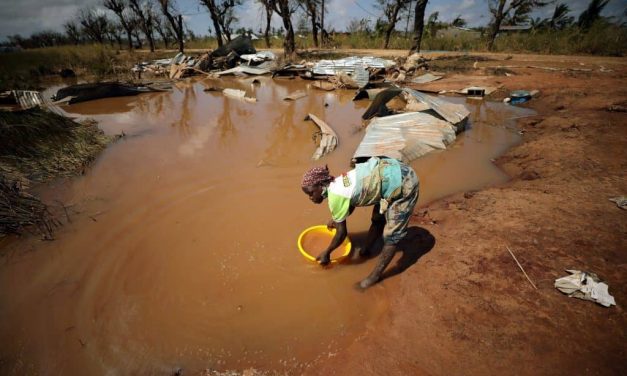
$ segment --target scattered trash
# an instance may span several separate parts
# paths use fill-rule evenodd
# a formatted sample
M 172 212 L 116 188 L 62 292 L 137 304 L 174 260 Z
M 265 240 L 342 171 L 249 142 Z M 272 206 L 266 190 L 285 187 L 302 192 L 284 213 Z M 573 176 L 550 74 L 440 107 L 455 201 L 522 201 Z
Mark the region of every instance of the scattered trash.
M 611 112 L 627 112 L 627 106 L 619 105 L 611 105 L 609 106 L 608 106 L 607 110 Z
M 5 105 L 7 110 L 24 110 L 42 105 L 44 101 L 41 95 L 38 91 L 13 90 L 0 93 L 0 107 L 4 109 Z
M 489 95 L 499 89 L 495 87 L 472 86 L 471 87 L 467 87 L 460 90 L 454 91 L 452 92 L 459 94 L 466 95 L 472 98 L 482 98 Z
M 411 80 L 412 83 L 422 84 L 432 82 L 440 79 L 444 77 L 441 75 L 434 75 L 430 73 L 427 73 L 420 76 L 416 77 Z
M 267 61 L 271 61 L 276 60 L 276 57 L 274 53 L 270 51 L 261 51 L 254 54 L 244 54 L 240 56 L 240 59 L 247 62 L 248 64 L 255 63 L 261 63 Z
M 540 92 L 537 90 L 528 91 L 526 90 L 517 90 L 510 93 L 510 97 L 504 98 L 503 103 L 518 104 L 524 103 L 528 101 L 533 97 L 537 96 Z
M 262 75 L 272 73 L 267 69 L 262 69 L 245 65 L 241 65 L 230 69 L 215 73 L 216 76 L 231 75 Z
M 428 67 L 427 63 L 428 59 L 418 53 L 413 53 L 415 54 L 410 55 L 405 62 L 402 67 L 404 71 L 409 73 L 422 68 L 426 69 Z
M 289 100 L 294 101 L 296 100 L 307 96 L 307 93 L 304 91 L 301 90 L 294 92 L 285 97 L 284 100 Z
M 320 128 L 321 136 L 320 142 L 318 147 L 315 151 L 312 157 L 313 160 L 317 160 L 333 151 L 337 147 L 338 141 L 338 137 L 334 130 L 326 123 L 314 115 L 310 113 L 304 120 L 311 120 Z
M 383 87 L 385 88 L 381 88 L 363 89 L 359 90 L 353 98 L 352 100 L 355 101 L 361 99 L 368 99 L 372 101 L 379 93 L 387 89 L 387 88 Z
M 437 97 L 431 96 L 412 89 L 406 88 L 401 89 L 396 87 L 392 87 L 381 92 L 376 96 L 374 101 L 362 116 L 362 119 L 367 120 L 375 116 L 385 116 L 390 113 L 385 104 L 398 95 L 404 92 L 410 95 L 416 100 L 425 104 L 432 110 L 447 121 L 456 126 L 459 126 L 459 131 L 465 122 L 470 114 L 467 108 L 462 104 L 457 104 L 446 101 Z
M 300 64 L 289 64 L 275 71 L 272 76 L 273 78 L 278 77 L 283 77 L 294 78 L 298 76 L 304 76 L 308 72 L 310 72 L 308 68 L 304 65 Z
M 313 67 L 312 72 L 316 75 L 336 75 L 342 72 L 352 74 L 357 67 L 364 68 L 384 68 L 386 69 L 395 66 L 394 62 L 390 60 L 370 56 L 360 57 L 352 56 L 347 58 L 335 60 L 319 60 Z
M 613 296 L 609 294 L 608 290 L 609 286 L 600 280 L 598 276 L 594 273 L 588 272 L 584 272 L 577 270 L 566 270 L 570 275 L 556 279 L 554 285 L 557 289 L 568 296 L 595 302 L 606 307 L 609 307 L 616 304 Z
M 71 104 L 93 100 L 104 98 L 126 96 L 133 96 L 141 93 L 169 91 L 172 87 L 168 84 L 159 84 L 131 85 L 118 82 L 104 82 L 100 83 L 92 83 L 73 85 L 58 90 L 56 94 L 52 99 L 57 102 L 62 101 Z
M 336 86 L 332 83 L 328 81 L 316 81 L 312 83 L 312 86 L 315 88 L 326 91 L 332 91 L 336 89 Z
M 257 101 L 256 98 L 251 97 L 247 97 L 245 91 L 236 89 L 227 88 L 222 90 L 222 91 L 225 96 L 241 100 L 248 102 L 253 103 Z
M 609 201 L 616 203 L 617 207 L 621 208 L 619 209 L 627 210 L 627 196 L 620 196 L 618 197 L 610 198 Z

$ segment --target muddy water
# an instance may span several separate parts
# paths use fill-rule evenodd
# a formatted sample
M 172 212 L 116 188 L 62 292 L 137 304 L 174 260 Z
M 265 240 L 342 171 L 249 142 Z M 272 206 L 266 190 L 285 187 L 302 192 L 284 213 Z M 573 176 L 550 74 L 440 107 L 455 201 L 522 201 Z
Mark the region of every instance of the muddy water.
M 127 135 L 107 149 L 82 177 L 55 183 L 40 193 L 48 200 L 60 200 L 67 205 L 70 220 L 50 243 L 27 238 L 4 247 L 0 274 L 0 345 L 3 373 L 90 374 L 166 374 L 179 367 L 187 370 L 247 368 L 271 368 L 293 372 L 328 357 L 363 332 L 387 309 L 385 284 L 359 294 L 352 285 L 369 273 L 375 261 L 323 269 L 306 261 L 297 250 L 296 239 L 304 228 L 327 222 L 329 215 L 325 205 L 313 205 L 298 187 L 304 169 L 325 162 L 335 174 L 344 171 L 362 135 L 359 119 L 369 102 L 351 102 L 352 92 L 321 93 L 307 87 L 308 96 L 295 102 L 284 102 L 282 97 L 307 85 L 300 81 L 274 81 L 265 77 L 257 87 L 249 80 L 228 82 L 228 86 L 246 90 L 258 98 L 258 103 L 247 103 L 202 90 L 210 81 L 189 81 L 178 84 L 173 92 L 95 101 L 66 107 L 69 115 L 95 118 L 106 133 Z M 520 140 L 507 119 L 525 114 L 500 104 L 469 104 L 473 112 L 471 127 L 449 150 L 431 155 L 413 164 L 421 179 L 421 204 L 455 192 L 505 181 L 506 177 L 489 160 Z M 339 135 L 339 148 L 317 164 L 309 160 L 315 148 L 312 136 L 317 127 L 302 119 L 309 112 L 327 120 Z M 370 209 L 357 209 L 349 221 L 349 233 L 355 240 L 368 229 Z

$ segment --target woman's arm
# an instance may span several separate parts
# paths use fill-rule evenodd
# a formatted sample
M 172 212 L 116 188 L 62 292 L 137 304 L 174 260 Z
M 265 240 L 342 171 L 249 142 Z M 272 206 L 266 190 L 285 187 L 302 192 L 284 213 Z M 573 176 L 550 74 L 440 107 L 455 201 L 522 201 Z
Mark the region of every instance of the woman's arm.
M 320 254 L 316 259 L 322 266 L 327 265 L 330 261 L 330 256 L 333 250 L 342 244 L 347 235 L 347 228 L 346 221 L 342 221 L 344 222 L 335 223 L 336 232 L 330 244 L 325 251 Z

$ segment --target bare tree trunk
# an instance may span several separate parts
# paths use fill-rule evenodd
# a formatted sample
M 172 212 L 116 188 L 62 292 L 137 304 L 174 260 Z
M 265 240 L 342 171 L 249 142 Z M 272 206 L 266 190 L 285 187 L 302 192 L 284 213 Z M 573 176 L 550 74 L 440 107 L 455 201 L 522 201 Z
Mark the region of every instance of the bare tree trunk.
M 324 47 L 327 43 L 327 37 L 326 39 L 327 34 L 325 31 L 324 23 L 325 5 L 325 0 L 321 0 L 321 14 L 320 18 L 321 20 L 320 24 L 321 34 L 321 42 Z
M 184 52 L 184 39 L 182 23 L 182 14 L 175 18 L 170 11 L 169 7 L 170 5 L 170 0 L 159 0 L 161 7 L 163 13 L 166 18 L 170 24 L 175 34 L 179 47 L 179 52 Z
M 276 0 L 275 5 L 275 11 L 281 16 L 285 30 L 284 48 L 284 52 L 286 59 L 291 60 L 294 58 L 295 48 L 295 37 L 293 28 L 291 20 L 291 16 L 293 12 L 290 8 L 289 0 Z
M 306 0 L 305 3 L 306 8 L 312 23 L 312 33 L 314 45 L 316 48 L 319 47 L 318 38 L 318 30 L 317 15 L 317 11 L 316 0 Z
M 391 34 L 395 27 L 396 23 L 398 20 L 398 14 L 401 9 L 403 5 L 403 0 L 396 0 L 396 4 L 395 4 L 391 14 L 391 16 L 388 20 L 389 24 L 386 30 L 385 39 L 383 48 L 387 50 L 389 46 L 389 42 L 391 35 Z
M 213 26 L 216 35 L 216 39 L 218 44 L 218 47 L 223 46 L 222 34 L 222 30 L 220 26 L 219 11 L 215 3 L 215 0 L 201 0 L 202 4 L 204 4 L 209 11 Z
M 424 27 L 424 16 L 425 10 L 428 0 L 418 0 L 415 6 L 414 19 L 413 34 L 413 42 L 409 54 L 412 54 L 420 51 L 421 44 Z
M 122 26 L 126 32 L 128 44 L 129 51 L 133 49 L 132 38 L 132 27 L 129 21 L 124 16 L 124 12 L 126 5 L 122 1 L 118 0 L 105 0 L 103 4 L 106 8 L 114 12 L 118 17 Z
M 266 43 L 266 47 L 269 48 L 271 47 L 269 32 L 270 33 L 271 24 L 271 20 L 273 11 L 272 11 L 271 7 L 266 5 L 266 26 L 264 34 L 264 38 Z
M 155 47 L 153 35 L 154 17 L 150 4 L 146 9 L 142 9 L 139 3 L 139 0 L 129 0 L 130 7 L 137 17 L 138 17 L 140 26 L 149 43 L 150 51 L 154 53 Z
M 499 31 L 502 20 L 503 20 L 504 14 L 503 10 L 506 2 L 506 0 L 499 0 L 498 7 L 494 15 L 494 21 L 490 32 L 487 46 L 488 50 L 492 50 L 494 43 L 496 37 Z
M 178 14 L 178 30 L 175 30 L 176 34 L 177 32 L 177 37 L 179 45 L 179 52 L 183 53 L 184 51 L 184 41 L 183 26 L 182 15 Z

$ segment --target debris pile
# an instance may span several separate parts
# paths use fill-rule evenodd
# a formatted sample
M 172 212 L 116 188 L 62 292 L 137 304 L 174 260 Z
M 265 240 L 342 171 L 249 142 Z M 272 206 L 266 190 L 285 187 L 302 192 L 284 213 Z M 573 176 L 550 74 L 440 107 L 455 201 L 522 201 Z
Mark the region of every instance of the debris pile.
M 18 111 L 0 111 L 0 189 L 0 236 L 12 233 L 20 233 L 32 226 L 46 239 L 52 238 L 52 231 L 56 223 L 45 205 L 27 191 L 32 182 L 43 182 L 58 176 L 68 176 L 82 171 L 112 139 L 104 134 L 94 123 L 81 124 L 56 113 L 37 107 Z

